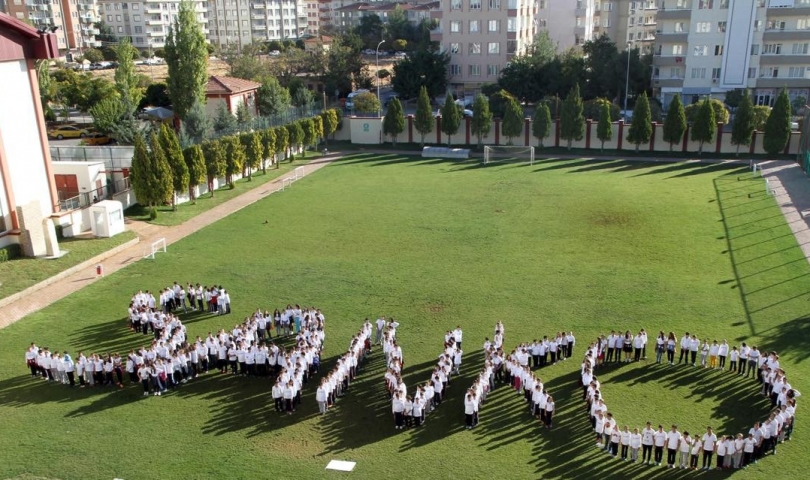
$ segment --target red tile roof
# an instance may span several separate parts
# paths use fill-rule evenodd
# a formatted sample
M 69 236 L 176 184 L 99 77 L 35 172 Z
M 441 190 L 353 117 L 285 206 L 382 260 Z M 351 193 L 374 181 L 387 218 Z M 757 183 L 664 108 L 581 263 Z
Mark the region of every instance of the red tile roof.
M 233 94 L 256 90 L 262 85 L 258 83 L 248 80 L 237 78 L 222 76 L 211 76 L 209 79 L 206 90 L 206 95 L 217 94 Z

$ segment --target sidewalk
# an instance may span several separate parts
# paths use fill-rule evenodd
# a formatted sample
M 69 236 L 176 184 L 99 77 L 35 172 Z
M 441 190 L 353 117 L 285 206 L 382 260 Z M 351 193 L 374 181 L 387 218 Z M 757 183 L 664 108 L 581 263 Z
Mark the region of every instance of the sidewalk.
M 786 222 L 791 229 L 806 259 L 810 262 L 810 216 L 810 180 L 797 162 L 771 161 L 759 162 L 762 169 L 762 176 L 767 179 L 771 189 L 774 193 L 774 197 L 781 210 Z
M 113 273 L 141 259 L 150 251 L 152 243 L 161 238 L 165 238 L 166 244 L 169 245 L 211 224 L 280 190 L 284 177 L 280 177 L 264 185 L 257 187 L 211 209 L 179 225 L 166 227 L 137 221 L 128 221 L 127 226 L 138 235 L 141 241 L 101 261 L 92 258 L 88 263 L 102 263 L 105 275 Z M 24 294 L 0 310 L 0 328 L 3 328 L 95 282 L 100 278 L 92 266 L 65 277 L 45 288 L 40 283 L 22 292 Z M 339 153 L 331 151 L 329 156 L 320 158 L 304 165 L 306 175 L 310 175 L 339 157 Z

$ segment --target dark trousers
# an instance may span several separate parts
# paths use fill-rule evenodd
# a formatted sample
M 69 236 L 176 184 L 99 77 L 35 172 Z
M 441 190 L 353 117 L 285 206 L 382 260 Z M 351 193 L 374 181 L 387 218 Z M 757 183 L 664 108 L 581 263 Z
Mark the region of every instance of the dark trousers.
M 142 385 L 144 390 L 144 393 L 149 393 L 149 381 L 148 379 L 146 380 L 141 380 Z
M 566 348 L 566 354 L 565 354 L 567 358 L 571 358 L 573 353 L 573 344 L 571 344 L 569 343 Z
M 721 468 L 723 467 L 724 455 L 720 455 L 718 454 L 716 458 L 716 464 L 717 468 Z
M 634 353 L 634 360 L 636 361 L 640 361 L 641 357 L 642 350 L 639 348 L 635 348 Z
M 712 451 L 704 451 L 703 454 L 703 460 L 702 464 L 703 468 L 710 468 L 711 466 L 712 461 L 713 453 Z
M 655 450 L 654 453 L 655 457 L 654 459 L 656 463 L 661 463 L 663 455 L 663 447 L 655 446 Z
M 619 443 L 617 442 L 611 442 L 609 451 L 611 455 L 616 456 L 618 455 Z
M 667 452 L 667 464 L 670 465 L 674 465 L 676 460 L 677 449 L 669 449 L 668 447 Z
M 694 469 L 698 468 L 698 464 L 699 458 L 698 454 L 692 454 L 690 458 L 690 468 Z
M 750 464 L 752 460 L 753 452 L 744 452 L 743 455 L 742 466 L 746 466 Z
M 275 410 L 280 412 L 283 411 L 283 397 L 279 397 L 274 399 L 274 402 Z
M 691 363 L 694 365 L 696 363 L 697 351 L 692 351 L 690 352 L 691 356 Z
M 608 348 L 607 354 L 605 360 L 606 362 L 610 362 L 612 360 L 614 353 L 614 348 Z
M 683 362 L 685 358 L 688 363 L 688 350 L 683 348 L 680 351 L 679 358 L 678 364 L 679 362 L 679 364 Z
M 652 459 L 652 445 L 642 445 L 642 461 L 648 461 Z
M 621 448 L 621 457 L 624 461 L 625 460 L 627 459 L 628 449 L 628 445 L 622 445 Z
M 737 371 L 738 366 L 736 361 L 731 361 L 730 364 L 730 371 L 733 372 Z
M 727 356 L 719 356 L 719 368 L 723 369 L 725 367 L 726 357 Z
M 746 372 L 746 370 L 747 360 L 746 359 L 740 359 L 739 361 L 738 374 L 743 374 L 743 376 Z
M 74 372 L 66 372 L 68 378 L 69 384 L 72 388 L 75 385 Z

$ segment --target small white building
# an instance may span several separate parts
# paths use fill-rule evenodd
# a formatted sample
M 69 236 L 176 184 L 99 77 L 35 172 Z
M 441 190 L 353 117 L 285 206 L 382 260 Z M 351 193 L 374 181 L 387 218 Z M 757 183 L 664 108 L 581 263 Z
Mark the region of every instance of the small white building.
M 122 203 L 114 200 L 104 200 L 95 204 L 89 208 L 90 221 L 93 234 L 97 237 L 111 237 L 125 231 L 123 207 Z

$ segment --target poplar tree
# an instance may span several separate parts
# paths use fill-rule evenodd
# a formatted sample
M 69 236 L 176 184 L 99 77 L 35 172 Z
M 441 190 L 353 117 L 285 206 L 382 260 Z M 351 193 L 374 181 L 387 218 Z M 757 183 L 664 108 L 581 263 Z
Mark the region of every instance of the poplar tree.
M 244 147 L 237 136 L 230 136 L 223 139 L 226 152 L 226 169 L 225 171 L 227 184 L 232 188 L 234 188 L 233 176 L 242 171 L 242 168 L 245 162 L 245 154 Z
M 172 203 L 173 210 L 177 210 L 177 196 L 178 192 L 185 192 L 189 187 L 189 171 L 178 139 L 174 131 L 168 127 L 165 123 L 161 123 L 160 134 L 159 140 L 167 162 L 170 169 L 173 186 Z
M 323 123 L 324 142 L 328 144 L 327 140 L 328 136 L 333 134 L 336 130 L 338 126 L 338 117 L 337 113 L 335 109 L 329 109 L 322 112 L 321 115 Z
M 432 112 L 430 101 L 426 87 L 423 85 L 420 89 L 417 103 L 417 107 L 414 119 L 414 127 L 421 137 L 421 146 L 424 147 L 426 135 L 433 131 L 435 123 L 435 119 Z
M 513 138 L 520 136 L 523 131 L 524 125 L 524 115 L 523 110 L 518 101 L 514 98 L 510 98 L 506 106 L 502 127 L 502 132 L 507 138 L 507 145 L 513 145 Z
M 289 147 L 290 141 L 289 130 L 285 127 L 277 127 L 275 131 L 276 135 L 276 143 L 275 152 L 278 154 L 286 154 Z M 281 159 L 277 159 L 276 164 L 276 168 L 279 168 L 279 164 Z
M 702 154 L 704 142 L 710 142 L 714 139 L 716 128 L 716 123 L 714 110 L 708 97 L 701 104 L 692 126 L 691 135 L 691 140 L 699 142 L 699 155 Z
M 458 105 L 456 105 L 452 95 L 448 92 L 443 106 L 441 110 L 442 115 L 441 128 L 442 132 L 446 134 L 448 139 L 447 142 L 449 148 L 451 145 L 451 137 L 458 132 L 461 122 L 461 117 Z
M 206 169 L 206 173 L 208 177 L 209 188 L 212 199 L 214 196 L 214 187 L 213 180 L 225 174 L 226 170 L 226 152 L 223 144 L 221 140 L 213 140 L 204 143 L 202 147 L 205 160 Z
M 273 162 L 275 157 L 276 147 L 275 148 L 276 140 L 276 136 L 275 129 L 269 128 L 264 131 L 262 135 L 263 151 L 265 156 L 271 157 L 271 162 Z M 262 170 L 266 175 L 266 162 L 264 157 L 262 160 Z
M 195 102 L 205 103 L 205 94 L 208 78 L 207 70 L 208 54 L 204 33 L 197 20 L 197 14 L 195 10 L 195 2 L 188 0 L 181 0 L 178 14 L 174 23 L 169 29 L 164 50 L 165 60 L 168 67 L 168 77 L 166 82 L 174 113 L 183 121 Z
M 652 135 L 651 115 L 649 102 L 645 91 L 637 99 L 633 112 L 633 116 L 629 130 L 627 140 L 636 146 L 635 151 L 638 152 L 640 144 L 645 143 L 649 143 Z
M 673 99 L 670 103 L 668 112 L 663 127 L 663 138 L 670 146 L 670 152 L 672 152 L 674 144 L 681 142 L 687 127 L 687 121 L 683 105 L 681 101 L 680 94 L 676 93 Z
M 739 156 L 740 147 L 750 145 L 752 139 L 752 135 L 755 128 L 753 113 L 753 104 L 750 95 L 745 90 L 737 108 L 732 126 L 731 143 L 737 146 L 735 155 Z
M 258 132 L 243 134 L 243 143 L 245 147 L 246 161 L 248 176 L 248 181 L 252 181 L 252 173 L 253 169 L 258 168 L 264 157 L 264 146 L 262 141 L 263 135 Z
M 547 102 L 541 101 L 536 106 L 532 124 L 532 130 L 533 136 L 539 140 L 539 145 L 542 149 L 544 145 L 544 139 L 550 135 L 551 119 L 550 109 L 546 103 Z
M 486 97 L 482 94 L 477 94 L 473 104 L 473 114 L 471 122 L 471 133 L 476 136 L 478 149 L 482 148 L 483 138 L 487 137 L 492 125 L 493 116 L 489 108 L 489 103 Z
M 597 129 L 597 137 L 601 142 L 600 152 L 604 152 L 604 143 L 611 140 L 613 132 L 611 118 L 610 104 L 606 103 L 602 103 L 600 109 L 600 114 Z
M 763 140 L 763 147 L 768 154 L 772 155 L 776 155 L 782 152 L 785 148 L 790 137 L 791 125 L 791 107 L 789 98 L 786 89 L 783 88 L 776 100 L 765 124 Z
M 150 207 L 153 205 L 151 183 L 150 177 L 153 170 L 151 156 L 150 156 L 145 142 L 142 135 L 136 135 L 133 143 L 134 147 L 134 153 L 131 165 L 129 178 L 137 200 L 142 205 Z
M 394 97 L 389 104 L 383 123 L 383 134 L 391 136 L 392 144 L 395 148 L 398 135 L 402 133 L 405 129 L 405 121 L 402 106 L 398 98 Z
M 189 184 L 189 195 L 192 202 L 196 203 L 196 198 L 195 191 L 196 187 L 203 183 L 206 177 L 206 169 L 205 160 L 202 149 L 199 145 L 192 145 L 184 150 L 183 154 L 187 166 L 189 177 L 188 186 Z
M 152 160 L 152 173 L 150 176 L 153 203 L 157 205 L 171 201 L 173 194 L 174 188 L 172 171 L 167 160 L 167 157 L 161 144 L 160 139 L 157 133 L 153 132 L 150 137 L 150 153 Z
M 575 84 L 564 101 L 561 109 L 560 122 L 560 138 L 566 140 L 568 149 L 570 149 L 574 140 L 580 141 L 584 135 L 584 127 L 583 104 L 580 94 L 579 85 Z

